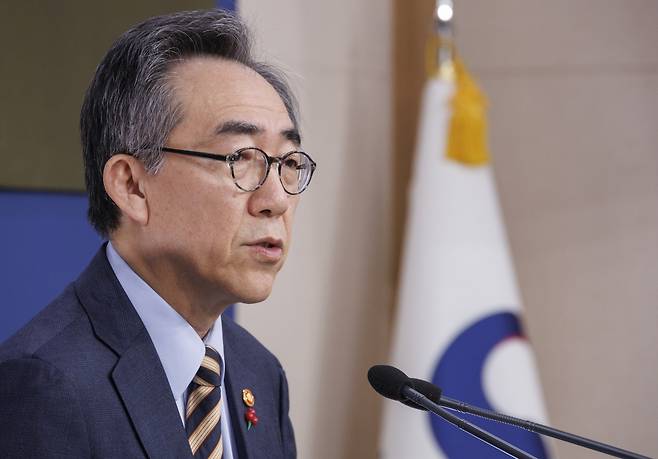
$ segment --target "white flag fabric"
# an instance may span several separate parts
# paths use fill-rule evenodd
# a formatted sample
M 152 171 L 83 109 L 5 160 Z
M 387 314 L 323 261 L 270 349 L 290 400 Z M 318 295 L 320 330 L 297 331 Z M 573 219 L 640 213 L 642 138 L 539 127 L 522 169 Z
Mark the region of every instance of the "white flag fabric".
M 445 157 L 453 83 L 431 78 L 425 87 L 409 204 L 393 350 L 391 362 L 410 376 L 430 380 L 441 388 L 446 396 L 528 419 L 545 422 L 543 406 L 532 355 L 519 323 L 520 300 L 501 218 L 490 166 L 467 166 Z M 488 458 L 509 457 L 438 418 L 391 401 L 385 404 L 380 457 L 419 459 L 444 458 Z M 549 457 L 546 447 L 536 434 L 472 417 L 461 415 L 539 458 Z

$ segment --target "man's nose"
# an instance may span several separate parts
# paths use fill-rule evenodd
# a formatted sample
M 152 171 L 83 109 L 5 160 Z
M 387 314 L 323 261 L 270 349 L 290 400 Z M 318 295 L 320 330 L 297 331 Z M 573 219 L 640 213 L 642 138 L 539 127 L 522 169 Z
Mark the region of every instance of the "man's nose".
M 249 211 L 254 215 L 259 215 L 274 216 L 281 215 L 286 212 L 290 205 L 290 201 L 293 196 L 289 195 L 284 189 L 279 177 L 278 166 L 278 162 L 272 162 L 269 173 L 260 188 L 252 192 L 249 203 Z

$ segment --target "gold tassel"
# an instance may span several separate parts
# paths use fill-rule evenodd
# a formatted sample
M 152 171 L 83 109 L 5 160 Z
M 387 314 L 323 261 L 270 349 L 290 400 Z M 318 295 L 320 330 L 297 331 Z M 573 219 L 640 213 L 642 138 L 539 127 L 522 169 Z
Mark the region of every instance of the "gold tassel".
M 489 161 L 489 154 L 486 135 L 487 128 L 486 111 L 486 98 L 459 58 L 454 58 L 454 67 L 456 76 L 455 83 L 455 92 L 451 103 L 452 113 L 449 128 L 447 151 L 447 157 L 465 165 L 476 166 L 486 165 Z

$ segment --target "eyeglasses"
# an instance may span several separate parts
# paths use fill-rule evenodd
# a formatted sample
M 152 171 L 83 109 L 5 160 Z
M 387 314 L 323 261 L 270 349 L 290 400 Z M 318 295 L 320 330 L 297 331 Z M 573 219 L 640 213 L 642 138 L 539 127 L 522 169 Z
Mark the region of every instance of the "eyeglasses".
M 255 191 L 263 185 L 267 178 L 272 164 L 276 163 L 280 181 L 286 193 L 293 195 L 297 195 L 301 193 L 308 187 L 317 165 L 304 151 L 291 151 L 280 157 L 270 156 L 261 149 L 254 147 L 248 147 L 239 149 L 230 155 L 223 155 L 164 147 L 162 151 L 183 155 L 206 158 L 225 162 L 229 165 L 235 185 L 240 189 L 247 192 Z

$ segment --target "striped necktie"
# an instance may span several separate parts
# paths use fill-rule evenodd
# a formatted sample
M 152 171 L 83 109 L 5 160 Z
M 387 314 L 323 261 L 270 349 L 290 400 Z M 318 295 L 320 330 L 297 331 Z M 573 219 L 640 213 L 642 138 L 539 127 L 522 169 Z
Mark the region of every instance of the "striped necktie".
M 186 420 L 185 425 L 191 450 L 195 459 L 221 459 L 223 451 L 220 422 L 222 401 L 221 394 L 221 378 L 223 363 L 221 358 L 217 351 L 210 346 L 206 346 L 206 352 L 200 367 L 188 388 L 188 397 L 186 407 Z

